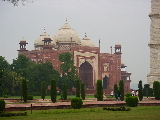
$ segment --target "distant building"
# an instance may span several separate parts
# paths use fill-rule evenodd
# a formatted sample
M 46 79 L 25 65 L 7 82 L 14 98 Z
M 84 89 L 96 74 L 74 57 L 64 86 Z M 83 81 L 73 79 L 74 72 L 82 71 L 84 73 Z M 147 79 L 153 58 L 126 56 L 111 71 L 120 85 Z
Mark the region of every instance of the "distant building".
M 36 39 L 34 43 L 35 49 L 30 51 L 26 50 L 26 44 L 29 44 L 23 39 L 19 42 L 20 46 L 19 54 L 23 54 L 28 57 L 30 58 L 30 60 L 36 63 L 50 61 L 56 70 L 60 72 L 60 62 L 58 59 L 60 53 L 69 52 L 73 55 L 74 63 L 77 68 L 77 73 L 79 77 L 84 83 L 88 94 L 95 94 L 96 82 L 99 78 L 103 80 L 103 85 L 104 91 L 110 94 L 110 93 L 114 88 L 114 84 L 119 84 L 120 79 L 124 80 L 125 91 L 130 93 L 130 81 L 131 83 L 130 76 L 132 74 L 125 71 L 125 67 L 126 67 L 123 62 L 121 65 L 121 46 L 120 44 L 116 44 L 114 48 L 114 54 L 112 54 L 112 46 L 111 49 L 111 53 L 100 53 L 100 40 L 99 43 L 99 47 L 96 47 L 92 41 L 88 38 L 86 34 L 85 35 L 83 39 L 81 40 L 79 36 L 75 31 L 76 30 L 72 29 L 67 22 L 57 31 L 57 33 L 52 37 L 50 37 L 44 30 L 44 33 L 37 39 Z
M 150 84 L 150 87 L 153 87 L 153 82 L 155 81 L 159 81 L 160 83 L 160 0 L 151 0 L 151 14 L 150 12 L 149 16 L 151 20 L 150 31 L 150 43 L 148 44 L 150 48 L 150 72 L 147 77 L 148 77 L 148 84 Z

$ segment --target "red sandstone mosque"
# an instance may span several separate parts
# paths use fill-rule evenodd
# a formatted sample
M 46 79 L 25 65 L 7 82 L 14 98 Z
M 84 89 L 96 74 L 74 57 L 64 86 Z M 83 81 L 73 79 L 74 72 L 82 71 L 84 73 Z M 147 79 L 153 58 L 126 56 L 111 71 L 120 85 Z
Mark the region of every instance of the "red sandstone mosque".
M 112 47 L 111 49 L 111 53 L 100 53 L 100 40 L 99 43 L 99 47 L 96 47 L 92 41 L 87 37 L 87 34 L 82 40 L 79 36 L 75 31 L 76 30 L 72 29 L 67 22 L 58 30 L 56 34 L 52 37 L 45 32 L 36 39 L 34 43 L 35 50 L 28 51 L 26 48 L 26 44 L 28 44 L 25 39 L 23 39 L 19 42 L 20 46 L 19 54 L 24 54 L 25 56 L 30 58 L 30 60 L 36 63 L 50 61 L 56 70 L 60 72 L 60 62 L 58 59 L 60 53 L 69 52 L 73 55 L 74 63 L 77 68 L 77 73 L 79 77 L 84 83 L 86 87 L 87 90 L 95 90 L 96 86 L 96 82 L 99 78 L 103 80 L 103 87 L 105 92 L 110 93 L 114 88 L 114 84 L 118 85 L 120 80 L 124 80 L 124 85 L 125 93 L 130 92 L 130 81 L 131 83 L 130 77 L 131 73 L 128 73 L 125 69 L 125 64 L 121 62 L 121 46 L 120 44 L 116 44 L 114 48 L 114 52 L 112 55 Z

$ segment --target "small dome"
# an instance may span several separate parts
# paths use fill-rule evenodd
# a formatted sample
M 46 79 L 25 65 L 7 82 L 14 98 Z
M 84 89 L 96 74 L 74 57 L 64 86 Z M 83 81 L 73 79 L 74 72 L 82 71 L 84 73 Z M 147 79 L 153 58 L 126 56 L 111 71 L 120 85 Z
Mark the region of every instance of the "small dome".
M 19 41 L 26 41 L 26 39 L 24 39 L 24 37 Z
M 70 27 L 67 22 L 57 31 L 57 33 L 53 36 L 53 40 L 60 43 L 71 43 L 72 40 L 72 43 L 79 44 L 80 44 L 80 39 L 79 35 L 75 32 L 75 30 Z
M 44 40 L 44 38 L 51 38 L 50 35 L 49 35 L 45 32 L 42 35 L 40 35 L 40 37 L 38 39 L 35 40 L 34 44 L 35 46 L 41 46 L 44 45 L 44 41 L 41 41 Z M 50 45 L 54 45 L 55 43 L 54 41 L 51 41 L 51 44 Z M 52 40 L 52 39 L 51 39 Z
M 83 46 L 95 47 L 94 43 L 85 35 L 86 36 L 82 39 L 81 44 Z

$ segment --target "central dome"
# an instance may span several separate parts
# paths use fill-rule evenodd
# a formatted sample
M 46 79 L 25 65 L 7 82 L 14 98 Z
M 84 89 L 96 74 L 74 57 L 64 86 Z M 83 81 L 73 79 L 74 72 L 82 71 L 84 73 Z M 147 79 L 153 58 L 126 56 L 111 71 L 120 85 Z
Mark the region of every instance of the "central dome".
M 77 44 L 81 44 L 81 40 L 79 36 L 75 30 L 70 27 L 67 22 L 57 31 L 57 33 L 53 36 L 53 40 L 59 43 L 65 43 L 63 44 L 70 43 Z

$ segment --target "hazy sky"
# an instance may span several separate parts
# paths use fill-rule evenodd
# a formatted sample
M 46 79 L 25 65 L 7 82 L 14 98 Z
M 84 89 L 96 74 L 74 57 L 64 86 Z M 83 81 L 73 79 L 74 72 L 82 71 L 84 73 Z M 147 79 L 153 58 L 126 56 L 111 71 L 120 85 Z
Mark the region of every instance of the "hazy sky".
M 139 79 L 143 81 L 143 83 L 147 83 L 147 75 L 149 72 L 149 66 L 150 62 L 149 60 L 150 50 L 148 46 L 150 39 L 150 19 L 148 16 L 151 10 L 151 0 L 33 0 L 34 2 L 25 6 L 20 5 L 16 6 L 7 2 L 3 2 L 0 0 L 0 56 L 3 56 L 10 63 L 12 63 L 13 59 L 16 59 L 18 55 L 19 43 L 23 37 L 28 41 L 27 50 L 34 50 L 34 42 L 43 32 L 43 28 L 46 27 L 46 32 L 52 37 L 65 22 L 67 17 L 69 24 L 79 35 L 82 40 L 86 32 L 88 37 L 98 46 L 98 40 L 101 39 L 101 52 L 105 52 L 110 53 L 110 46 L 114 46 L 116 43 L 120 43 L 122 46 L 122 61 L 128 66 L 126 70 L 132 73 L 131 77 L 132 83 L 138 83 Z

